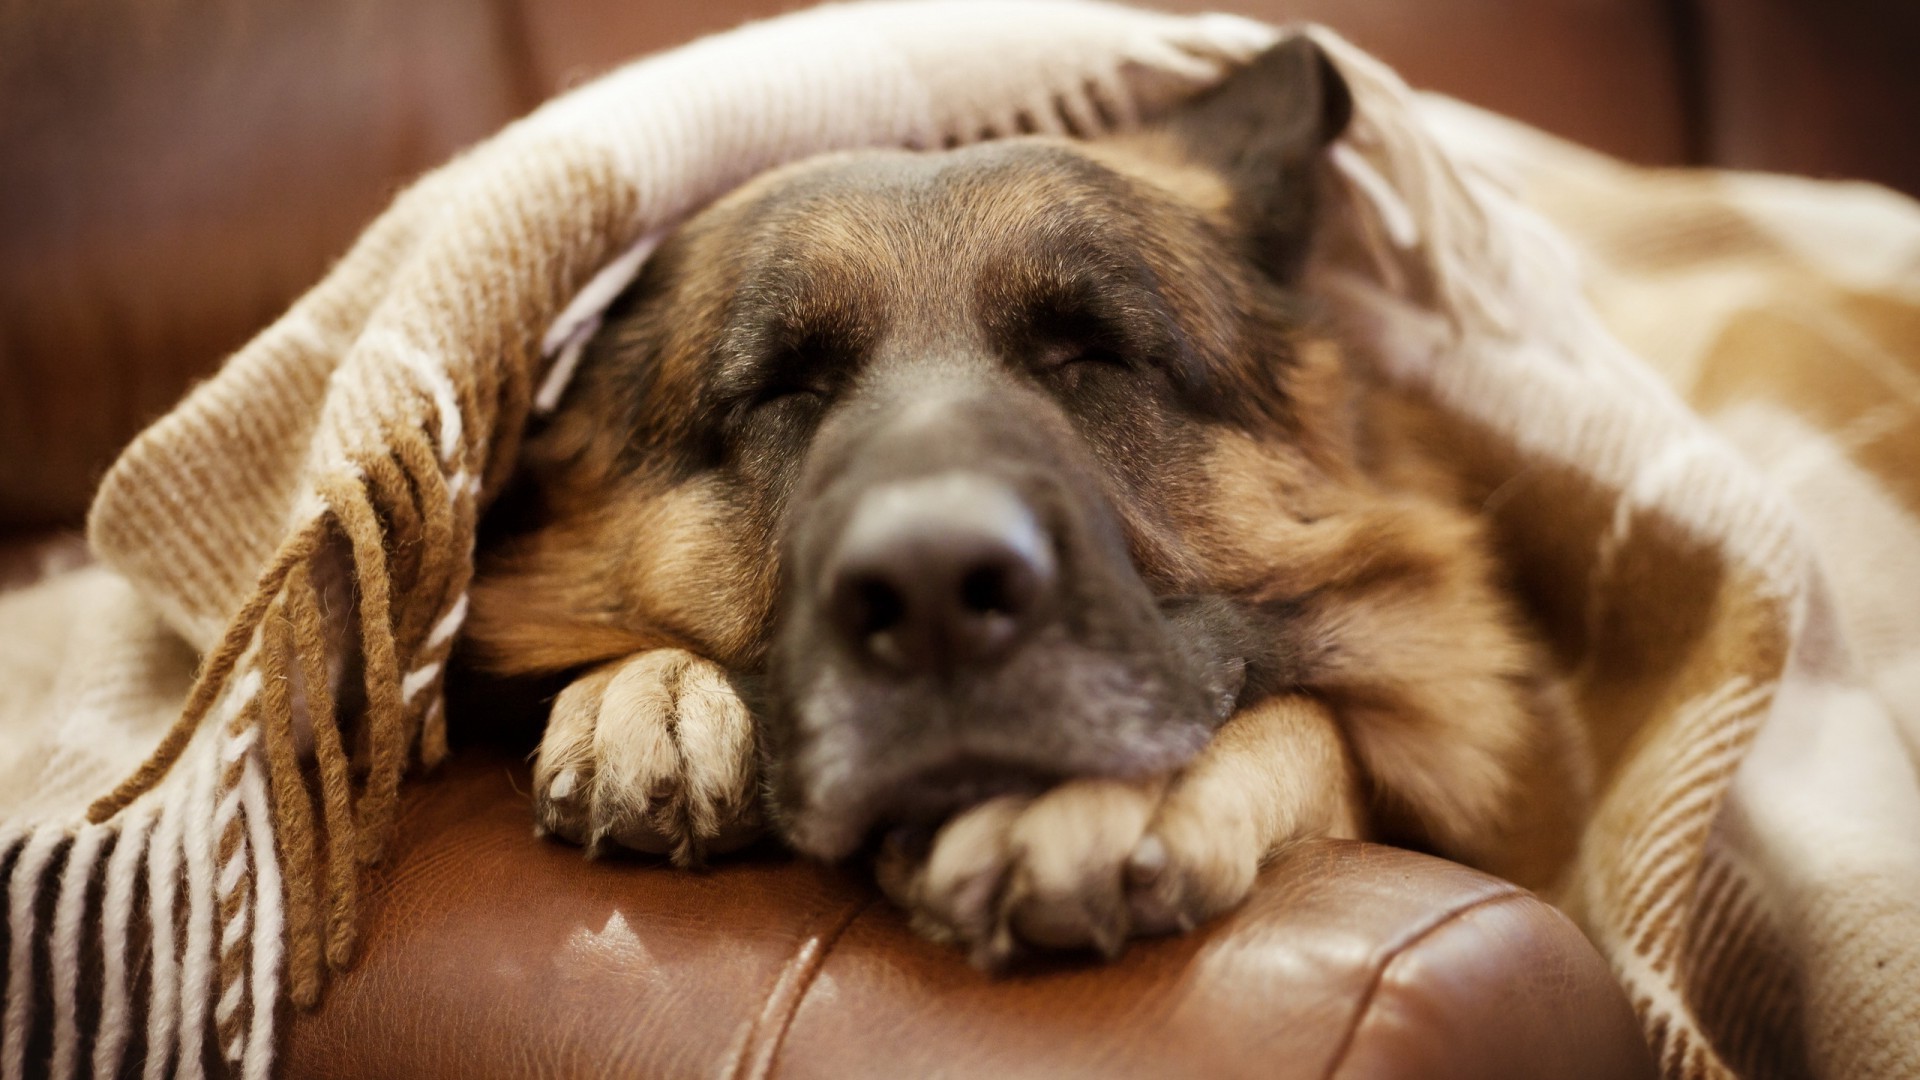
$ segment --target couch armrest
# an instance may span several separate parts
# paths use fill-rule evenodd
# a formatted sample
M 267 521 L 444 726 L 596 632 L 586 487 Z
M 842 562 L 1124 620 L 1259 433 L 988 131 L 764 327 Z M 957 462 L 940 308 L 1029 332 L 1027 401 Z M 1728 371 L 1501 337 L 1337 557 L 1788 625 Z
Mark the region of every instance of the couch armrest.
M 1653 1075 L 1630 1008 L 1600 958 L 1566 918 L 1522 889 L 1439 859 L 1368 844 L 1322 841 L 1299 846 L 1270 865 L 1244 909 L 1184 937 L 1136 943 L 1113 965 L 1062 963 L 995 980 L 968 968 L 958 952 L 921 941 L 860 876 L 767 853 L 694 874 L 634 860 L 585 861 L 576 849 L 532 838 L 526 768 L 498 751 L 473 749 L 410 789 L 394 850 L 374 876 L 360 959 L 313 1012 L 293 1017 L 284 1064 L 287 1077 L 696 1076 L 756 1077 L 1055 1076 L 1419 1076 L 1596 1078 Z

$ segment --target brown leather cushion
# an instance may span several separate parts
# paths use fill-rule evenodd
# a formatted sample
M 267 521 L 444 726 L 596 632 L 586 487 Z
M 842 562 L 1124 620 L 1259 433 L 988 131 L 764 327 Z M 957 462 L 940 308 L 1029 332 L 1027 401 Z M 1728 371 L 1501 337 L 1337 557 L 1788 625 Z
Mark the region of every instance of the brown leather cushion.
M 768 854 L 693 874 L 637 860 L 585 861 L 577 849 L 532 838 L 526 768 L 499 751 L 466 750 L 439 776 L 413 785 L 390 861 L 377 874 L 358 966 L 335 984 L 317 1012 L 295 1016 L 285 1058 L 287 1077 L 726 1076 L 730 1077 L 1101 1076 L 1651 1077 L 1652 1068 L 1629 1007 L 1600 958 L 1563 915 L 1519 888 L 1441 860 L 1374 845 L 1332 841 L 1302 845 L 1271 865 L 1245 908 L 1186 937 L 1137 943 L 1111 966 L 1061 963 L 994 980 L 969 968 L 958 953 L 920 940 L 859 875 Z

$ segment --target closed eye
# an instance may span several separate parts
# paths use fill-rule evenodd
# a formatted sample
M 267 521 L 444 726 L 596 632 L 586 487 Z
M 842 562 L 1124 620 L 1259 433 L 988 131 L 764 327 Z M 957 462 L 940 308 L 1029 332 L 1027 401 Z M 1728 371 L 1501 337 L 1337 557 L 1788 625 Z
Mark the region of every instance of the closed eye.
M 1098 341 L 1052 341 L 1043 346 L 1036 358 L 1036 364 L 1042 371 L 1058 371 L 1074 365 L 1088 364 L 1109 366 L 1129 370 L 1133 365 L 1122 353 Z
M 715 342 L 708 393 L 724 423 L 735 424 L 769 407 L 788 411 L 799 405 L 815 406 L 831 400 L 856 368 L 873 332 L 867 313 L 839 306 L 834 291 L 811 283 L 791 281 L 784 273 L 742 285 L 729 308 L 726 326 Z
M 831 399 L 855 362 L 848 347 L 827 335 L 779 333 L 789 341 L 776 340 L 763 345 L 734 368 L 735 407 L 750 413 L 772 406 L 817 405 Z
M 758 408 L 778 404 L 825 401 L 828 391 L 822 386 L 804 382 L 780 382 L 764 386 L 754 396 L 751 406 Z
M 1035 369 L 1041 373 L 1067 375 L 1098 368 L 1133 370 L 1136 366 L 1133 344 L 1126 333 L 1095 311 L 1076 305 L 1055 303 L 1038 306 L 1029 316 L 1030 359 Z
M 760 367 L 760 384 L 752 396 L 751 405 L 755 408 L 777 404 L 816 403 L 829 399 L 852 362 L 850 351 L 840 342 L 827 335 L 799 334 L 792 343 L 775 350 Z

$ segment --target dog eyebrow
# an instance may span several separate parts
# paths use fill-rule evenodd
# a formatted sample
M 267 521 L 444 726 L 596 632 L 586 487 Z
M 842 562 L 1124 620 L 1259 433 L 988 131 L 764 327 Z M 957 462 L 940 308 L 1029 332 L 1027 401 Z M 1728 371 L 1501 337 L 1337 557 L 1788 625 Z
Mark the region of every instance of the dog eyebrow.
M 712 349 L 708 391 L 716 403 L 734 403 L 759 393 L 771 382 L 784 379 L 803 381 L 833 374 L 825 369 L 867 350 L 877 333 L 875 305 L 862 283 L 838 275 L 817 273 L 817 267 L 802 275 L 792 274 L 793 267 L 781 267 L 750 276 L 737 288 Z
M 1017 348 L 1037 332 L 1091 335 L 1103 337 L 1141 363 L 1162 368 L 1184 383 L 1200 376 L 1191 344 L 1151 265 L 1138 254 L 1080 228 L 1053 235 L 986 268 L 978 282 L 979 303 L 990 333 L 1006 348 Z

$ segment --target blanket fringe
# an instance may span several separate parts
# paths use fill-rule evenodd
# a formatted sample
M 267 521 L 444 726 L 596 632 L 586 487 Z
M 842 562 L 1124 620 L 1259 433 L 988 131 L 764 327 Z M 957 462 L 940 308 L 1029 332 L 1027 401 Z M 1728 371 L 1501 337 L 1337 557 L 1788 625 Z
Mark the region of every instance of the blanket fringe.
M 255 721 L 263 733 L 271 801 L 280 813 L 279 846 L 286 889 L 286 925 L 290 995 L 296 1004 L 305 1007 L 317 1001 L 320 983 L 321 945 L 316 887 L 317 880 L 316 821 L 295 743 L 291 682 L 298 674 L 297 634 L 290 600 L 295 590 L 291 582 L 270 612 L 266 625 L 266 663 L 286 675 L 265 680 Z M 305 695 L 311 709 L 312 695 Z
M 314 745 L 326 854 L 326 882 L 322 884 L 316 874 L 297 881 L 289 874 L 288 892 L 303 892 L 326 904 L 325 955 L 329 968 L 342 969 L 352 961 L 358 902 L 356 862 L 350 855 L 359 849 L 351 806 L 351 768 L 336 717 L 321 608 L 309 568 L 304 567 L 292 578 L 288 601 L 295 651 L 300 659 L 301 684 L 305 692 Z M 289 828 L 294 822 L 280 819 L 276 827 Z M 302 785 L 298 797 L 307 798 L 312 794 Z M 276 809 L 285 814 L 276 799 Z M 316 970 L 316 999 L 319 988 Z
M 392 622 L 389 560 L 371 488 L 335 477 L 322 482 L 320 488 L 350 542 L 359 595 L 361 657 L 366 697 L 366 724 L 361 747 L 367 774 L 355 808 L 361 862 L 376 862 L 384 849 L 385 827 L 392 817 L 404 743 L 401 689 Z
M 400 778 L 414 759 L 431 768 L 447 755 L 447 734 L 441 688 L 447 655 L 466 612 L 480 483 L 455 460 L 442 459 L 423 426 L 388 433 L 385 453 L 321 477 L 314 487 L 323 509 L 290 537 L 259 577 L 257 588 L 204 660 L 179 719 L 140 768 L 88 811 L 93 822 L 107 821 L 159 783 L 179 759 L 217 703 L 228 722 L 219 776 L 216 868 L 221 876 L 218 1040 L 231 1059 L 241 1049 L 251 948 L 247 922 L 264 898 L 255 897 L 245 825 L 237 809 L 241 786 L 251 769 L 263 770 L 282 874 L 288 987 L 293 1003 L 305 1008 L 317 1002 L 329 975 L 350 965 L 355 953 L 362 867 L 381 859 L 396 816 Z M 355 593 L 359 617 L 329 621 L 327 599 L 318 583 L 319 563 L 338 554 Z M 364 722 L 340 711 L 334 680 L 357 650 L 365 699 Z M 297 720 L 303 711 L 311 732 L 311 762 L 303 762 Z M 396 609 L 394 596 L 412 598 Z
M 160 781 L 184 751 L 205 716 L 227 686 L 242 657 L 253 647 L 258 626 L 293 566 L 311 558 L 318 546 L 318 532 L 310 528 L 294 534 L 262 573 L 253 594 L 230 621 L 218 645 L 204 658 L 181 714 L 140 769 L 88 808 L 87 820 L 94 825 L 106 821 Z

